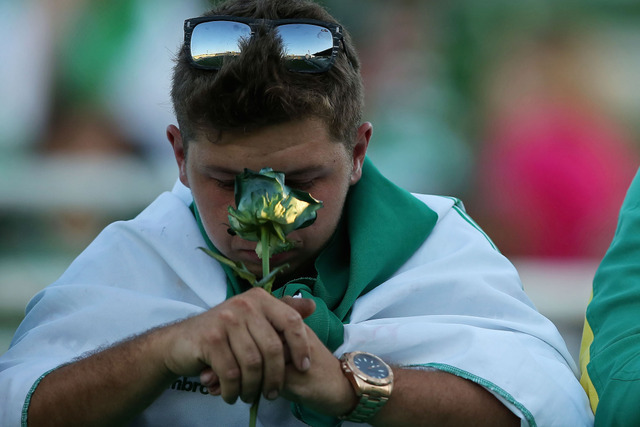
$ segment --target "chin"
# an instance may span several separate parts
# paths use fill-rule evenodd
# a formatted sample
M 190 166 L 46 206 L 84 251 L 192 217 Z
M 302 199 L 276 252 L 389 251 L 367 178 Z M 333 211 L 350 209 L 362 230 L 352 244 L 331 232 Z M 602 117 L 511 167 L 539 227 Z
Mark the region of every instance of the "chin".
M 316 271 L 312 263 L 307 263 L 301 264 L 293 264 L 291 265 L 281 273 L 277 279 L 278 283 L 284 281 L 284 283 L 296 279 L 305 277 L 307 278 L 312 277 L 316 277 L 317 275 Z

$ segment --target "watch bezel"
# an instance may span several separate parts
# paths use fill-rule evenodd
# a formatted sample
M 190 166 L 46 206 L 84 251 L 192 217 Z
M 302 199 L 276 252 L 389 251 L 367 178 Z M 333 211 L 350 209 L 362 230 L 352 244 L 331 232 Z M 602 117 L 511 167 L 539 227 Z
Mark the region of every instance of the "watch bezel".
M 375 386 L 385 386 L 393 382 L 393 372 L 390 366 L 378 356 L 364 351 L 354 351 L 342 355 L 343 361 L 347 363 L 348 367 L 352 370 L 355 375 L 364 381 Z M 382 365 L 386 367 L 388 374 L 386 377 L 380 378 L 373 377 L 360 369 L 355 362 L 355 358 L 360 355 L 365 355 L 378 361 Z

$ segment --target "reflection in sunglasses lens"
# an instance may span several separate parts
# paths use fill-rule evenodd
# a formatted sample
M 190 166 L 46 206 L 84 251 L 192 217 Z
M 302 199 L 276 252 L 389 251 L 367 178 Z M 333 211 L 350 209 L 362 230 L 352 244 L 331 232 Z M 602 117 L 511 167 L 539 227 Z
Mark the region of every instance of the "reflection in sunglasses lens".
M 294 71 L 322 70 L 328 68 L 333 48 L 333 38 L 331 32 L 326 28 L 320 26 L 308 24 L 286 24 L 277 27 L 277 32 L 281 39 L 283 44 L 284 55 L 289 68 Z
M 330 68 L 334 44 L 333 36 L 330 30 L 322 26 L 310 24 L 283 24 L 275 28 L 276 34 L 282 44 L 283 54 L 288 70 L 295 71 L 321 72 Z M 219 69 L 225 57 L 238 55 L 240 51 L 240 42 L 251 37 L 251 29 L 248 24 L 231 21 L 211 21 L 197 24 L 193 30 L 190 47 L 193 60 L 197 65 Z
M 228 21 L 212 21 L 198 24 L 194 29 L 191 40 L 191 55 L 196 63 L 203 66 L 220 67 L 225 56 L 233 56 L 240 54 L 240 42 L 243 38 L 248 39 L 251 34 L 251 29 L 247 24 Z

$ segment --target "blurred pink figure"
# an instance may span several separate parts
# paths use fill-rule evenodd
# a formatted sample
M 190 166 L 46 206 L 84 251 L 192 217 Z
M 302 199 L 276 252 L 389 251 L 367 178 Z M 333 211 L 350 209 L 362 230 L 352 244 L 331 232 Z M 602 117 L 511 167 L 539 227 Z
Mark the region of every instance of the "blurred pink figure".
M 550 257 L 602 257 L 615 231 L 617 214 L 628 186 L 638 167 L 638 156 L 623 131 L 604 115 L 575 104 L 567 105 L 560 102 L 533 102 L 495 120 L 479 164 L 479 194 L 486 223 L 485 228 L 505 254 L 514 255 Z

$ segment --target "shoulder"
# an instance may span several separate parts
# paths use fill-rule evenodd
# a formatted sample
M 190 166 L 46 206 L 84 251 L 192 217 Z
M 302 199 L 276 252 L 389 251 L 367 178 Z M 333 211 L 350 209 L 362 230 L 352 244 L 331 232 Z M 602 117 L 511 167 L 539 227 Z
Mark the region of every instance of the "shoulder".
M 90 247 L 96 244 L 111 240 L 124 240 L 134 243 L 145 243 L 154 245 L 170 243 L 171 240 L 185 235 L 200 234 L 189 206 L 192 200 L 190 190 L 178 182 L 172 191 L 160 194 L 155 200 L 133 219 L 114 222 L 104 229 Z
M 115 222 L 106 227 L 73 262 L 54 285 L 110 286 L 147 292 L 154 294 L 161 291 L 164 283 L 169 287 L 178 280 L 192 279 L 195 274 L 190 271 L 199 271 L 206 276 L 217 264 L 211 262 L 207 255 L 197 248 L 206 246 L 189 206 L 190 193 L 183 187 L 173 191 L 162 193 L 152 203 L 133 219 Z
M 92 258 L 105 260 L 131 257 L 129 250 L 142 250 L 146 248 L 161 251 L 165 247 L 177 244 L 184 240 L 184 236 L 190 237 L 199 235 L 199 231 L 189 207 L 181 197 L 172 191 L 162 193 L 149 205 L 133 219 L 117 221 L 108 225 L 80 255 L 76 261 Z
M 412 193 L 412 195 L 429 207 L 437 216 L 438 220 L 434 229 L 430 236 L 435 235 L 437 236 L 448 237 L 441 234 L 464 232 L 469 239 L 480 239 L 481 243 L 486 244 L 494 250 L 498 250 L 496 246 L 490 238 L 466 211 L 463 203 L 460 199 L 453 197 Z
M 442 295 L 445 300 L 447 295 L 474 293 L 476 301 L 484 300 L 489 295 L 495 296 L 496 291 L 502 294 L 504 298 L 516 300 L 529 308 L 534 306 L 524 292 L 521 280 L 515 267 L 497 248 L 486 234 L 465 211 L 462 202 L 458 199 L 451 197 L 415 194 L 414 196 L 424 203 L 437 214 L 437 221 L 431 232 L 417 250 L 392 276 L 382 288 L 400 291 L 405 287 L 415 293 L 416 285 L 431 294 Z

